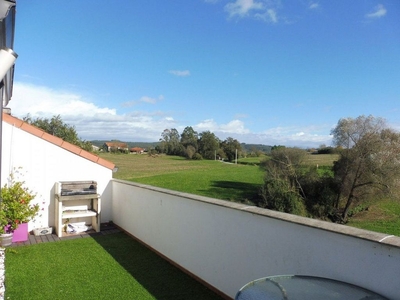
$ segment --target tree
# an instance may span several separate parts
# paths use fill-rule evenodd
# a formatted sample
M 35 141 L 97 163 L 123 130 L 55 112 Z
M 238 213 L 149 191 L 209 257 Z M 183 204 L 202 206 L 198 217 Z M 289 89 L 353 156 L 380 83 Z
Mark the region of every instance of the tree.
M 226 155 L 228 161 L 232 161 L 235 160 L 236 155 L 241 152 L 241 145 L 238 140 L 231 138 L 233 137 L 229 137 L 221 143 L 221 147 Z
M 261 190 L 261 195 L 263 198 L 263 206 L 267 208 L 294 214 L 305 215 L 305 208 L 304 201 L 306 197 L 301 184 L 301 168 L 307 153 L 303 150 L 295 148 L 278 147 L 271 151 L 271 158 L 263 162 L 262 166 L 267 170 L 264 179 L 264 184 Z
M 197 148 L 198 140 L 198 133 L 190 126 L 186 126 L 181 135 L 180 141 L 185 148 L 189 146 L 193 146 L 196 150 L 198 147 Z
M 169 150 L 170 131 L 169 129 L 165 129 L 161 134 L 159 149 L 160 147 L 159 151 L 162 153 L 166 153 L 167 154 Z
M 250 156 L 255 157 L 260 157 L 263 153 L 263 151 L 262 151 L 256 147 L 254 146 L 251 147 Z
M 271 151 L 274 150 L 283 148 L 287 148 L 285 146 L 281 145 L 275 145 L 271 147 Z
M 161 133 L 162 138 L 160 139 L 161 145 L 161 151 L 169 155 L 182 155 L 184 151 L 182 146 L 180 143 L 180 136 L 178 131 L 174 128 L 170 129 L 166 129 Z
M 192 146 L 190 145 L 186 147 L 185 150 L 185 156 L 190 159 L 192 159 L 195 153 L 196 153 L 196 149 Z
M 89 141 L 82 140 L 79 138 L 74 126 L 69 125 L 63 122 L 60 115 L 54 116 L 50 119 L 44 118 L 40 118 L 32 119 L 29 114 L 22 119 L 28 123 L 41 129 L 50 134 L 58 137 L 87 151 L 92 151 L 92 145 Z
M 188 126 L 186 126 L 181 135 L 180 141 L 185 150 L 186 157 L 190 158 L 190 160 L 197 151 L 198 147 L 198 134 L 192 127 Z
M 209 131 L 205 131 L 199 134 L 200 137 L 198 145 L 199 146 L 198 151 L 202 156 L 203 158 L 208 159 L 214 159 L 217 151 L 218 151 L 220 142 L 218 138 L 215 135 L 215 134 Z
M 339 187 L 337 196 L 334 206 L 338 210 L 341 221 L 346 221 L 350 209 L 354 203 L 365 201 L 368 197 L 391 193 L 395 188 L 399 181 L 400 175 L 400 137 L 399 133 L 387 127 L 386 123 L 384 119 L 371 116 L 360 116 L 355 119 L 349 118 L 340 119 L 336 127 L 332 130 L 333 142 L 336 146 L 343 148 L 340 153 L 340 158 L 334 165 L 334 170 L 335 178 Z

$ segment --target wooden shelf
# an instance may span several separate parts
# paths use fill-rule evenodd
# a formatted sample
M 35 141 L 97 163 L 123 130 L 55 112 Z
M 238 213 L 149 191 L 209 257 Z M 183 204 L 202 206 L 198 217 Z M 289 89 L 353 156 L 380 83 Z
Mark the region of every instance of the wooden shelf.
M 85 217 L 92 217 L 97 215 L 97 213 L 98 212 L 89 210 L 90 211 L 86 211 L 68 212 L 63 212 L 62 215 L 62 219 L 76 218 Z
M 62 195 L 56 194 L 60 202 L 61 201 L 72 201 L 81 200 L 97 198 L 100 196 L 97 194 L 95 194 L 91 193 L 93 194 L 89 194 L 73 195 Z
M 91 218 L 92 227 L 96 232 L 100 232 L 101 212 L 101 199 L 99 194 L 92 194 L 74 195 L 62 196 L 59 194 L 55 194 L 55 224 L 56 234 L 60 237 L 66 234 L 63 230 L 65 224 L 63 220 L 69 219 L 86 218 Z M 79 201 L 79 203 L 87 203 L 88 210 L 81 211 L 79 210 L 74 211 L 74 201 Z M 71 207 L 70 211 L 67 207 Z

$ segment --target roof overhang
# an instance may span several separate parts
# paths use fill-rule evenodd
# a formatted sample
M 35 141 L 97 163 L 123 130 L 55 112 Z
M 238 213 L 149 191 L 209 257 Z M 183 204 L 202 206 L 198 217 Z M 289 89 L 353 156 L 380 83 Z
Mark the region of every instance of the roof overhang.
M 11 52 L 15 54 L 12 50 L 14 46 L 15 21 L 16 9 L 16 0 L 0 0 L 0 49 L 4 49 L 8 52 L 12 51 Z M 10 100 L 12 95 L 13 84 L 14 74 L 14 64 L 12 67 L 8 69 L 3 79 L 0 83 L 0 97 L 3 103 L 3 106 L 6 106 Z

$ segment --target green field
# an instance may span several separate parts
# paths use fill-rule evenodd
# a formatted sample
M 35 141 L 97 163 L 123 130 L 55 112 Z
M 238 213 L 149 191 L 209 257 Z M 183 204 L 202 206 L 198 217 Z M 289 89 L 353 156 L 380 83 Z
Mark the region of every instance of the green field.
M 368 208 L 368 211 L 364 211 L 351 218 L 347 224 L 347 225 L 355 227 L 369 230 L 379 232 L 400 236 L 400 202 L 398 201 L 384 199 L 370 204 Z
M 305 163 L 309 165 L 320 166 L 333 166 L 333 162 L 337 160 L 339 156 L 336 154 L 317 154 L 319 155 L 312 154 L 308 154 Z M 268 156 L 263 155 L 259 157 L 250 157 L 242 158 L 238 159 L 238 163 L 242 164 L 253 165 L 257 165 L 263 160 L 268 159 Z
M 259 165 L 261 161 L 267 159 L 267 158 L 264 154 L 263 156 L 257 157 L 250 157 L 242 158 L 238 159 L 238 163 L 242 164 L 251 165 Z
M 334 161 L 338 160 L 339 156 L 336 154 L 309 154 L 307 157 L 307 164 L 313 165 L 316 166 L 333 166 Z
M 255 200 L 260 198 L 259 190 L 263 182 L 264 171 L 258 165 L 261 159 L 266 157 L 240 159 L 237 164 L 224 163 L 219 161 L 201 160 L 190 160 L 180 157 L 160 155 L 152 157 L 147 155 L 118 154 L 102 153 L 101 157 L 115 163 L 119 170 L 114 174 L 114 178 L 126 180 L 155 186 L 214 198 L 250 204 Z M 377 200 L 373 203 L 369 203 L 368 210 L 356 215 L 349 220 L 348 225 L 356 227 L 400 236 L 400 202 L 386 200 Z M 338 155 L 309 155 L 309 164 L 322 166 L 332 166 Z
M 240 202 L 248 202 L 245 200 L 252 200 L 259 197 L 259 189 L 263 181 L 263 171 L 257 166 L 251 165 L 233 164 L 210 160 L 190 160 L 180 157 L 160 155 L 153 157 L 146 155 L 131 155 L 113 154 L 105 153 L 100 156 L 113 162 L 120 168 L 114 175 L 114 178 L 122 179 L 169 189 L 184 192 L 225 200 Z

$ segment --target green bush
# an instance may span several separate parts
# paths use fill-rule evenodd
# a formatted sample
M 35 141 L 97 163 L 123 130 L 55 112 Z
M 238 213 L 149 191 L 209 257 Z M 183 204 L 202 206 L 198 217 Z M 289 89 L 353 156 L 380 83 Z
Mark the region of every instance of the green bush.
M 306 211 L 304 203 L 302 198 L 297 190 L 291 186 L 287 180 L 283 179 L 272 178 L 267 176 L 264 181 L 264 184 L 261 189 L 261 195 L 263 199 L 262 206 L 266 208 L 279 211 L 303 216 L 306 215 Z
M 19 174 L 17 169 L 14 172 L 10 174 L 9 183 L 4 185 L 1 189 L 1 196 L 0 209 L 1 213 L 0 218 L 0 233 L 4 233 L 7 231 L 13 231 L 22 223 L 27 223 L 37 216 L 39 211 L 39 205 L 30 203 L 36 196 L 36 194 L 25 186 L 25 182 L 15 179 L 15 173 Z M 7 224 L 9 228 L 6 228 Z
M 204 158 L 200 155 L 202 154 L 196 153 L 195 153 L 192 158 L 194 160 L 201 160 Z
M 337 196 L 337 184 L 333 177 L 332 172 L 329 167 L 325 168 L 317 168 L 309 165 L 300 178 L 299 181 L 305 196 L 305 204 L 309 215 L 317 218 L 326 219 L 333 214 L 335 200 Z

